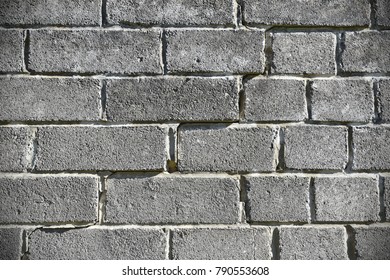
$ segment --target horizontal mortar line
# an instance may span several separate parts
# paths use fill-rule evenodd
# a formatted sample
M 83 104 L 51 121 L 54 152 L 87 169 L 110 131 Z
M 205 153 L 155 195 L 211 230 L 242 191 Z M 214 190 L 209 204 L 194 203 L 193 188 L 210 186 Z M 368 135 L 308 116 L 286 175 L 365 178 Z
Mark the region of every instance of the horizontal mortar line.
M 243 26 L 250 29 L 253 28 L 264 29 L 268 32 L 288 33 L 301 32 L 348 32 L 363 31 L 367 31 L 371 30 L 368 25 L 343 26 L 331 25 L 315 25 L 303 24 L 299 25 L 289 24 L 270 24 L 252 23 L 244 22 Z

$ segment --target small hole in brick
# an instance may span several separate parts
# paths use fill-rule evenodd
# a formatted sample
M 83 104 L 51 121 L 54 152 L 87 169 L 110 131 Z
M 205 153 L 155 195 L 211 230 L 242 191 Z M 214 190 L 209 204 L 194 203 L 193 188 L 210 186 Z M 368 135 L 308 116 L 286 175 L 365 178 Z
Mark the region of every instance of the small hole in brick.
M 201 61 L 198 57 L 196 60 L 197 63 L 200 63 Z
M 138 57 L 138 61 L 141 62 L 142 62 L 144 58 L 142 57 Z

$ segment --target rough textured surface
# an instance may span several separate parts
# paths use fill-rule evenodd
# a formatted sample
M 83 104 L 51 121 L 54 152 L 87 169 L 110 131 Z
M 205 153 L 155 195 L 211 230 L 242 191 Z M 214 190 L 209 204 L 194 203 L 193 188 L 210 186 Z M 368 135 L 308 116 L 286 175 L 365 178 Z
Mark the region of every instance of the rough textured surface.
M 239 222 L 239 190 L 238 179 L 230 178 L 167 177 L 135 178 L 124 179 L 109 179 L 106 184 L 107 188 L 106 221 L 110 223 L 139 223 L 143 224 L 178 223 L 210 223 L 235 223 Z
M 390 72 L 390 48 L 387 47 L 390 45 L 390 31 L 384 31 L 380 32 L 376 31 L 370 32 L 345 32 L 345 48 L 341 54 L 342 64 L 341 71 L 346 72 L 369 73 L 386 73 Z
M 320 80 L 315 79 L 311 84 L 312 92 L 311 101 L 312 119 L 318 121 L 368 122 L 374 118 L 374 97 L 372 87 L 370 80 L 356 79 L 346 79 L 330 80 L 328 79 Z
M 314 33 L 275 33 L 273 36 L 273 45 L 272 43 L 273 52 L 272 73 L 288 74 L 335 74 L 335 52 L 334 50 L 336 38 L 334 34 L 330 33 Z
M 27 159 L 29 136 L 29 132 L 27 127 L 14 126 L 16 127 L 0 127 L 0 153 L 1 157 L 0 164 L 0 171 L 22 171 L 29 167 L 28 157 Z
M 88 25 L 99 25 L 101 20 L 100 12 L 101 8 L 101 0 L 95 0 L 82 1 L 78 0 L 63 0 L 59 1 L 47 0 L 1 0 L 0 5 L 0 25 L 64 25 L 79 25 L 83 26 Z
M 112 24 L 137 25 L 173 25 L 184 26 L 207 25 L 233 25 L 233 2 L 229 0 L 153 0 L 155 1 L 148 0 L 107 0 L 107 9 L 108 23 Z
M 17 30 L 0 30 L 0 72 L 22 72 L 23 68 L 23 31 Z
M 368 26 L 370 21 L 370 6 L 368 0 L 354 0 L 352 5 L 350 0 L 307 1 L 307 0 L 302 1 L 290 0 L 284 1 L 276 0 L 243 0 L 244 6 L 244 21 L 249 24 L 303 25 L 314 26 L 312 25 L 323 26 Z
M 271 254 L 270 250 L 271 242 L 271 233 L 269 228 L 265 227 L 258 227 L 250 229 L 246 228 L 224 229 L 179 229 L 172 231 L 172 253 L 173 259 L 218 259 L 222 260 L 235 259 L 271 259 Z
M 322 222 L 353 222 L 376 221 L 380 221 L 379 213 L 380 211 L 379 197 L 378 180 L 375 178 L 352 178 L 343 177 L 339 178 L 314 178 L 314 185 L 316 217 L 315 220 Z
M 381 120 L 383 122 L 390 123 L 390 80 L 388 79 L 384 79 L 379 81 L 379 93 L 380 91 L 379 98 L 379 104 L 380 108 L 379 108 Z
M 89 177 L 65 177 L 43 176 L 36 177 L 28 176 L 23 177 L 0 177 L 0 223 L 23 223 L 27 222 L 31 223 L 60 222 L 79 222 L 88 221 L 92 222 L 97 220 L 98 185 L 97 178 Z
M 315 227 L 311 226 L 303 227 L 296 227 L 292 226 L 288 227 L 282 226 L 280 229 L 280 258 L 284 260 L 339 260 L 348 259 L 346 242 L 347 236 L 344 226 L 329 226 Z
M 110 80 L 107 84 L 107 116 L 110 121 L 212 121 L 218 120 L 222 121 L 238 119 L 238 89 L 237 84 L 234 78 L 191 78 L 171 77 L 169 78 L 152 78 L 121 80 Z
M 166 133 L 165 129 L 155 126 L 148 127 L 144 126 L 128 127 L 129 126 L 105 127 L 81 126 L 76 127 L 62 126 L 48 127 L 39 128 L 37 134 L 37 144 L 35 168 L 38 170 L 162 170 L 165 164 L 166 151 L 165 150 Z
M 96 79 L 51 78 L 0 78 L 0 98 L 5 105 L 0 112 L 0 120 L 5 121 L 58 121 L 99 120 L 100 116 L 100 82 Z
M 348 160 L 347 149 L 347 128 L 339 126 L 323 126 L 302 125 L 298 126 L 292 126 L 285 129 L 285 163 L 287 168 L 296 169 L 306 169 L 311 170 L 326 169 L 341 170 L 345 168 Z
M 245 176 L 247 199 L 247 213 L 249 221 L 260 222 L 307 222 L 309 218 L 309 211 L 308 207 L 309 199 L 309 178 L 292 176 L 274 177 L 273 176 L 259 177 Z
M 386 221 L 390 221 L 390 176 L 386 176 L 383 178 L 384 188 L 384 209 L 385 219 Z
M 29 238 L 29 244 L 30 259 L 41 259 L 45 260 L 66 259 L 72 260 L 81 259 L 98 259 L 130 260 L 143 259 L 165 259 L 166 235 L 162 230 L 121 228 L 114 229 L 106 228 L 90 228 L 88 229 L 70 229 L 38 230 L 31 234 Z
M 377 0 L 377 24 L 381 26 L 390 26 L 390 2 L 387 0 Z
M 178 143 L 178 166 L 180 171 L 271 171 L 275 169 L 273 157 L 274 153 L 274 137 L 276 132 L 271 127 L 243 126 L 245 127 L 231 126 L 229 127 L 212 125 L 210 126 L 183 126 L 179 128 Z
M 305 83 L 303 80 L 284 79 L 259 79 L 252 79 L 244 84 L 245 94 L 245 121 L 301 121 L 307 118 L 305 95 L 306 94 Z
M 160 56 L 160 35 L 158 31 L 150 30 L 146 31 L 132 30 L 111 30 L 107 31 L 95 30 L 31 30 L 30 41 L 29 69 L 36 72 L 69 72 L 94 73 L 161 73 Z
M 0 228 L 0 260 L 20 260 L 20 259 L 22 252 L 22 229 L 20 228 Z
M 390 169 L 390 145 L 388 139 L 390 139 L 390 127 L 355 127 L 353 130 L 353 138 L 354 156 L 352 169 L 357 170 L 386 170 Z
M 169 73 L 175 73 L 182 72 L 186 73 L 201 72 L 245 73 L 262 73 L 264 69 L 264 53 L 263 49 L 264 43 L 264 34 L 262 31 L 230 30 L 176 30 L 167 32 L 167 69 Z
M 358 259 L 365 260 L 390 260 L 390 227 L 387 225 L 383 225 L 359 226 L 355 225 L 353 227 L 355 231 L 356 247 L 356 254 Z

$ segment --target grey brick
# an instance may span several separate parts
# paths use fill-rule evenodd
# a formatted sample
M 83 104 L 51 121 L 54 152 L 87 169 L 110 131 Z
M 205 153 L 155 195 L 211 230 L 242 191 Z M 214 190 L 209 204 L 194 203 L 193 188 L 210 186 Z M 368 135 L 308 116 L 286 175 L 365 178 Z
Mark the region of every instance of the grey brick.
M 390 176 L 386 176 L 383 178 L 384 188 L 384 210 L 383 208 L 384 212 L 386 221 L 390 221 Z
M 42 176 L 27 176 L 9 177 L 4 177 L 0 178 L 0 223 L 7 223 L 61 222 L 80 222 L 89 221 L 93 222 L 97 219 L 98 183 L 97 178 L 89 177 L 64 177 Z
M 0 5 L 0 25 L 63 25 L 99 25 L 101 20 L 100 14 L 101 8 L 101 2 L 97 0 L 79 1 L 81 0 L 64 0 L 60 1 L 42 0 L 1 0 Z
M 228 30 L 176 30 L 167 32 L 167 68 L 169 73 L 188 72 L 214 72 L 237 73 L 262 73 L 264 69 L 264 53 L 263 49 L 264 43 L 264 32 L 260 31 Z
M 388 47 L 390 44 L 390 32 L 386 31 L 379 32 L 375 31 L 370 32 L 346 32 L 345 37 L 345 48 L 341 55 L 342 62 L 341 71 L 346 72 L 367 73 L 386 73 L 390 72 L 390 48 Z
M 347 128 L 339 126 L 323 126 L 301 125 L 299 126 L 293 126 L 285 128 L 285 163 L 287 168 L 298 169 L 317 170 L 322 169 L 341 170 L 345 168 L 348 159 L 347 150 Z
M 22 72 L 23 68 L 23 31 L 17 30 L 0 30 L 0 72 Z
M 284 74 L 335 74 L 335 42 L 336 38 L 334 34 L 330 33 L 275 33 L 273 36 L 273 41 L 272 45 L 273 51 L 273 55 L 272 72 Z
M 165 149 L 166 143 L 166 133 L 165 129 L 155 126 L 140 126 L 132 127 L 127 126 L 105 127 L 83 126 L 67 127 L 69 126 L 48 126 L 39 128 L 37 133 L 36 170 L 42 170 L 140 170 L 162 170 L 165 164 L 166 158 L 166 153 Z
M 309 178 L 292 176 L 281 177 L 267 176 L 259 177 L 245 176 L 247 195 L 247 213 L 250 221 L 259 222 L 307 222 L 309 218 L 308 200 L 309 198 Z
M 0 260 L 20 260 L 20 259 L 22 252 L 22 232 L 21 228 L 0 228 Z
M 347 235 L 344 227 L 338 226 L 321 226 L 317 227 L 309 226 L 299 227 L 295 226 L 282 226 L 280 229 L 280 258 L 284 260 L 339 260 L 348 259 L 347 252 Z
M 378 102 L 380 107 L 379 109 L 381 120 L 382 122 L 386 122 L 389 123 L 390 121 L 390 80 L 386 79 L 387 80 L 380 80 L 379 83 L 379 98 Z
M 56 229 L 38 230 L 31 234 L 29 241 L 29 245 L 30 259 L 42 259 L 46 260 L 65 259 L 82 259 L 108 259 L 119 260 L 144 259 L 148 260 L 155 259 L 164 259 L 165 255 L 166 241 L 166 235 L 162 230 L 156 229 L 105 228 L 72 229 Z
M 378 182 L 376 178 L 350 178 L 344 177 L 342 178 L 314 178 L 315 197 L 316 221 L 325 222 L 358 222 L 379 221 L 380 219 L 379 214 L 380 210 Z
M 0 127 L 0 153 L 1 157 L 0 164 L 0 171 L 22 171 L 26 169 L 29 164 L 27 157 L 28 153 L 29 136 L 29 132 L 27 127 L 22 127 L 18 126 L 16 127 Z
M 244 0 L 244 21 L 248 24 L 287 25 L 330 26 L 368 26 L 370 21 L 370 5 L 368 0 L 355 0 L 352 5 L 351 0 L 305 1 L 299 1 L 289 0 L 285 1 L 265 0 Z
M 246 100 L 245 101 L 245 120 L 250 121 L 302 121 L 307 117 L 305 95 L 305 83 L 303 80 L 281 79 L 264 79 L 252 79 L 244 84 Z
M 5 121 L 87 121 L 99 120 L 100 116 L 100 84 L 99 80 L 87 79 L 59 78 L 34 78 L 0 78 L 0 98 L 4 105 L 0 113 L 0 120 Z
M 390 163 L 389 159 L 390 155 L 390 148 L 388 139 L 390 138 L 390 127 L 355 127 L 353 130 L 353 148 L 354 156 L 352 169 L 357 170 L 385 170 L 390 169 Z
M 357 259 L 364 260 L 390 260 L 390 227 L 387 225 L 357 226 L 353 226 L 355 231 L 356 247 L 356 251 Z
M 151 78 L 120 80 L 115 79 L 107 82 L 107 115 L 109 120 L 114 121 L 171 121 L 175 120 L 180 121 L 216 121 L 237 120 L 239 115 L 238 100 L 238 89 L 237 84 L 234 78 L 191 78 L 172 77 L 168 78 Z
M 222 260 L 233 259 L 271 259 L 271 233 L 269 228 L 265 227 L 257 227 L 255 228 L 243 228 L 221 229 L 176 229 L 172 231 L 172 251 L 173 259 L 218 259 Z
M 372 87 L 369 80 L 357 79 L 345 79 L 329 80 L 330 79 L 319 80 L 315 79 L 312 84 L 311 108 L 312 112 L 312 119 L 318 121 L 323 121 L 368 122 L 372 120 L 374 116 L 374 99 Z
M 130 0 L 107 0 L 107 19 L 110 24 L 123 24 L 154 25 L 177 25 L 181 26 L 212 25 L 233 25 L 233 2 L 230 0 L 183 0 L 179 1 L 175 0 L 148 0 L 144 1 Z
M 390 26 L 390 2 L 387 0 L 377 0 L 377 24 L 381 26 Z
M 106 221 L 110 223 L 132 223 L 151 224 L 168 223 L 172 224 L 177 223 L 235 223 L 239 222 L 239 191 L 238 180 L 231 178 L 218 178 L 212 177 L 208 178 L 188 177 L 158 177 L 138 178 L 135 177 L 126 179 L 108 179 L 106 186 L 107 188 Z
M 178 141 L 178 166 L 180 171 L 244 171 L 248 172 L 253 171 L 272 171 L 275 169 L 273 157 L 274 155 L 274 137 L 276 132 L 271 127 L 243 126 L 216 126 L 183 126 L 179 128 Z
M 160 32 L 153 30 L 144 31 L 134 30 L 36 30 L 31 30 L 30 42 L 29 69 L 36 72 L 65 72 L 96 73 L 161 73 L 160 58 Z

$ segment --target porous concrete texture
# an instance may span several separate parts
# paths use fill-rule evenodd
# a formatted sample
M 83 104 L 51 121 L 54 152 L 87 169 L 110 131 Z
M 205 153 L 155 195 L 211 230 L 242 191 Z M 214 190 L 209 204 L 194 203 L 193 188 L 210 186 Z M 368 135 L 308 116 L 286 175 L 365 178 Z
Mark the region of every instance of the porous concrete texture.
M 228 126 L 220 125 L 198 126 L 187 125 L 179 127 L 178 138 L 178 167 L 180 171 L 247 171 L 251 172 L 262 171 L 275 171 L 274 151 L 275 147 L 274 138 L 276 134 L 276 130 L 271 127 L 245 126 Z
M 381 121 L 386 123 L 390 123 L 390 79 L 382 79 L 378 81 L 379 93 L 379 101 L 378 99 L 379 107 L 379 112 Z
M 163 170 L 166 159 L 166 129 L 156 126 L 137 126 L 133 127 L 125 126 L 110 127 L 76 126 L 72 127 L 66 126 L 48 126 L 38 128 L 37 132 L 35 169 L 40 171 L 65 170 Z
M 345 168 L 348 161 L 347 127 L 337 126 L 328 126 L 301 125 L 288 127 L 284 130 L 285 136 L 285 164 L 288 169 L 309 170 L 319 170 L 323 169 L 336 170 L 342 170 Z
M 341 226 L 320 226 L 316 227 L 310 226 L 301 227 L 295 226 L 282 226 L 280 229 L 280 259 L 285 260 L 339 260 L 348 259 L 346 242 L 347 240 L 347 234 L 345 228 Z
M 233 15 L 234 11 L 233 1 L 229 0 L 169 0 L 145 1 L 133 0 L 129 1 L 125 0 L 107 0 L 107 20 L 109 24 L 136 25 L 191 26 L 200 26 L 204 25 L 213 26 L 223 26 L 228 25 L 232 26 L 234 23 L 234 19 Z
M 388 140 L 390 136 L 390 127 L 355 127 L 353 130 L 353 148 L 354 156 L 352 168 L 355 170 L 390 170 L 390 163 L 389 159 L 390 155 L 390 150 Z
M 383 211 L 382 215 L 384 216 L 386 221 L 390 221 L 390 176 L 384 176 L 383 178 L 382 176 L 383 184 L 383 193 L 384 199 L 383 197 L 384 202 L 382 211 Z
M 121 74 L 126 73 L 161 73 L 160 54 L 160 32 L 155 30 L 149 30 L 145 31 L 137 30 L 66 30 L 30 30 L 30 39 L 29 70 L 36 72 L 46 72 L 113 73 Z
M 237 178 L 219 177 L 202 178 L 194 177 L 158 177 L 138 178 L 135 177 L 126 179 L 109 178 L 106 183 L 107 191 L 106 216 L 105 221 L 109 223 L 123 223 L 154 224 L 167 223 L 172 224 L 176 223 L 183 224 L 187 223 L 192 224 L 200 223 L 217 224 L 230 224 L 239 222 L 239 183 Z
M 0 32 L 0 73 L 5 72 L 23 72 L 23 46 L 24 40 L 23 35 L 23 31 L 19 30 L 6 30 L 2 29 Z
M 303 1 L 289 0 L 285 1 L 275 0 L 242 0 L 244 9 L 244 21 L 248 24 L 286 25 L 319 26 L 368 26 L 370 22 L 370 4 L 368 0 L 354 0 L 352 6 L 350 0 L 307 1 Z
M 377 6 L 377 12 L 376 10 L 377 16 L 377 24 L 384 27 L 389 26 L 390 26 L 390 2 L 387 0 L 377 0 L 376 4 Z
M 319 177 L 314 179 L 315 214 L 315 220 L 318 222 L 350 222 L 381 221 L 379 216 L 380 210 L 379 191 L 377 178 L 355 178 L 341 177 L 337 178 L 333 177 Z
M 336 39 L 335 35 L 329 32 L 313 32 L 309 33 L 299 32 L 294 33 L 274 33 L 272 37 L 272 44 L 273 60 L 271 66 L 273 73 L 278 74 L 335 74 L 335 51 L 334 51 Z
M 43 260 L 90 259 L 98 260 L 107 259 L 125 260 L 156 259 L 165 259 L 166 235 L 161 229 L 150 229 L 112 228 L 106 227 L 104 228 L 70 229 L 59 229 L 35 230 L 29 237 L 29 256 L 31 260 L 39 259 Z
M 23 232 L 21 228 L 10 228 L 6 227 L 8 228 L 0 228 L 0 260 L 20 260 L 22 253 L 22 247 L 23 241 L 22 232 Z
M 29 167 L 28 156 L 30 148 L 29 149 L 30 139 L 30 133 L 29 128 L 25 127 L 19 126 L 10 127 L 0 126 L 0 153 L 1 157 L 0 166 L 0 171 L 6 171 L 21 172 Z
M 227 229 L 209 229 L 205 228 L 199 229 L 179 229 L 172 231 L 172 253 L 173 259 L 209 259 L 224 260 L 233 259 L 242 260 L 271 259 L 272 254 L 270 250 L 271 238 L 271 230 L 267 227 L 257 227 L 255 228 Z
M 88 26 L 99 25 L 101 21 L 101 16 L 100 12 L 101 8 L 101 0 L 95 0 L 82 1 L 78 0 L 63 0 L 59 1 L 45 0 L 1 0 L 0 5 L 0 25 L 43 25 L 66 26 Z
M 100 119 L 100 81 L 96 79 L 53 78 L 37 78 L 33 77 L 29 78 L 8 78 L 0 77 L 0 98 L 4 105 L 0 113 L 0 121 L 95 121 Z
M 373 31 L 369 32 L 345 32 L 345 35 L 341 57 L 341 72 L 364 73 L 386 73 L 390 72 L 390 48 L 385 47 L 390 45 L 390 31 Z
M 306 93 L 305 83 L 303 80 L 283 79 L 266 79 L 261 78 L 257 79 L 252 79 L 245 83 L 244 82 L 245 96 L 245 115 L 244 117 L 246 121 L 258 121 L 262 122 L 269 121 L 301 121 L 307 118 L 307 106 L 305 97 Z
M 312 81 L 311 86 L 311 107 L 312 119 L 316 121 L 329 121 L 352 122 L 370 122 L 374 117 L 374 96 L 372 88 L 371 81 L 366 79 L 339 79 L 335 80 L 331 79 L 317 79 Z
M 171 77 L 167 78 L 121 79 L 115 79 L 107 81 L 107 117 L 109 121 L 152 121 L 219 121 L 238 120 L 239 116 L 238 91 L 238 86 L 235 78 L 196 78 Z
M 245 184 L 247 195 L 247 205 L 246 203 L 248 219 L 251 222 L 307 222 L 309 218 L 309 184 L 310 178 L 306 177 L 286 176 L 287 177 L 267 176 L 245 176 Z
M 264 50 L 264 32 L 260 30 L 220 30 L 210 29 L 208 30 L 179 30 L 167 31 L 166 38 L 167 43 L 166 50 L 167 69 L 169 73 L 192 73 L 196 72 L 205 73 L 209 72 L 214 73 L 263 73 L 265 63 Z
M 354 225 L 353 228 L 355 232 L 356 245 L 355 246 L 357 259 L 364 260 L 390 260 L 390 226 L 386 225 L 376 225 L 364 226 Z
M 97 220 L 98 188 L 98 182 L 97 178 L 91 177 L 66 177 L 44 176 L 22 176 L 24 177 L 0 176 L 0 223 L 46 223 L 69 222 L 93 222 Z

